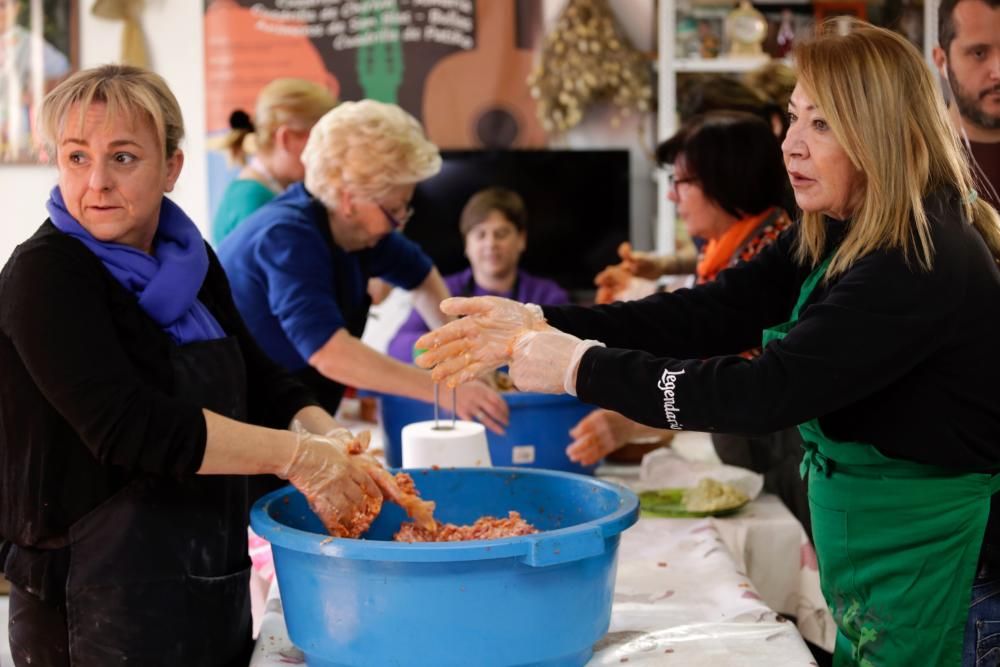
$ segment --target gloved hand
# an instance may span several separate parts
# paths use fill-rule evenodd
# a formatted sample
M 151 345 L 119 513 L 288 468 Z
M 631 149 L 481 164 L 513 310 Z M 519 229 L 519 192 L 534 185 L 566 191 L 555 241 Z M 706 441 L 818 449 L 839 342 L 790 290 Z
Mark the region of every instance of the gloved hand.
M 633 276 L 622 264 L 615 264 L 607 267 L 596 275 L 594 282 L 598 289 L 594 300 L 598 304 L 607 304 L 619 300 L 618 294 L 624 290 Z
M 338 537 L 357 537 L 368 528 L 381 509 L 382 495 L 366 468 L 365 457 L 355 456 L 366 449 L 370 435 L 366 432 L 356 438 L 346 429 L 337 429 L 327 437 L 306 433 L 297 433 L 297 445 L 292 458 L 278 475 L 292 483 L 306 498 L 313 511 L 320 519 L 331 535 Z
M 415 359 L 416 365 L 422 368 L 434 368 L 431 378 L 452 388 L 484 373 L 510 363 L 516 338 L 525 332 L 549 329 L 539 307 L 532 304 L 521 304 L 512 300 L 491 296 L 466 298 L 454 297 L 442 301 L 441 309 L 446 315 L 465 316 L 424 335 L 416 341 L 415 347 L 427 351 Z
M 457 392 L 457 411 L 458 417 L 464 420 L 471 420 L 475 419 L 494 432 L 503 435 L 505 426 L 509 423 L 509 409 L 506 402 L 497 391 L 493 389 L 480 379 L 464 384 L 461 389 L 455 388 Z
M 320 432 L 323 428 L 313 424 L 313 430 L 307 427 L 303 421 L 296 417 L 292 421 L 287 429 L 298 434 L 307 434 L 322 435 L 326 437 L 334 437 L 334 439 L 341 440 L 345 437 L 352 440 L 353 436 L 349 430 L 339 424 L 331 417 L 328 422 L 334 425 L 327 430 Z M 366 444 L 370 437 L 370 432 L 364 431 L 358 435 L 358 439 L 366 438 Z
M 600 342 L 591 340 L 582 340 L 569 334 L 551 328 L 546 331 L 531 331 L 521 334 L 515 342 L 513 358 L 510 367 L 510 376 L 519 390 L 546 393 L 568 393 L 575 396 L 577 369 L 584 352 L 592 347 L 604 345 Z
M 631 301 L 641 299 L 656 293 L 656 282 L 634 276 L 619 267 L 612 267 L 599 274 L 598 278 L 603 280 L 604 285 L 599 286 L 595 299 L 597 303 L 602 304 L 611 303 L 617 301 Z
M 574 439 L 567 448 L 566 452 L 569 459 L 582 465 L 593 465 L 603 458 L 637 438 L 644 437 L 660 437 L 663 431 L 633 421 L 616 412 L 598 408 L 586 416 L 568 432 Z
M 618 249 L 619 256 L 622 260 L 621 266 L 632 275 L 649 280 L 655 280 L 666 273 L 664 258 L 654 253 L 633 250 L 629 242 L 623 242 Z
M 352 461 L 366 472 L 377 487 L 383 497 L 401 506 L 420 527 L 431 531 L 436 530 L 436 523 L 433 517 L 435 505 L 434 501 L 424 501 L 412 490 L 401 488 L 395 477 L 385 469 L 377 459 L 366 451 L 370 442 L 370 432 L 364 431 L 354 438 L 345 427 L 337 425 L 324 435 L 340 442 L 347 441 L 346 449 Z M 293 419 L 290 429 L 298 434 L 309 434 L 308 430 L 299 419 Z M 374 513 L 376 517 L 381 508 L 381 501 Z M 358 534 L 367 529 L 366 525 Z

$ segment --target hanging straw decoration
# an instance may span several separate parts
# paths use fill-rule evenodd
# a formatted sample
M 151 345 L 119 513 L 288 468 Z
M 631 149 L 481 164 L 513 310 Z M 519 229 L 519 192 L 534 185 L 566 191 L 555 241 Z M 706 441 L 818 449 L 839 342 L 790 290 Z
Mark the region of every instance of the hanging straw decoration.
M 91 10 L 92 14 L 97 17 L 112 20 L 120 20 L 124 22 L 120 61 L 124 64 L 148 68 L 149 64 L 148 48 L 141 27 L 140 18 L 143 10 L 144 0 L 95 0 Z
M 614 127 L 634 111 L 643 112 L 649 111 L 652 97 L 652 76 L 650 66 L 645 56 L 634 48 L 618 24 L 606 0 L 569 0 L 554 29 L 547 37 L 539 61 L 526 81 L 537 104 L 537 113 L 546 131 L 550 133 L 564 132 L 579 123 L 588 107 L 597 102 L 609 100 L 618 108 L 611 121 Z

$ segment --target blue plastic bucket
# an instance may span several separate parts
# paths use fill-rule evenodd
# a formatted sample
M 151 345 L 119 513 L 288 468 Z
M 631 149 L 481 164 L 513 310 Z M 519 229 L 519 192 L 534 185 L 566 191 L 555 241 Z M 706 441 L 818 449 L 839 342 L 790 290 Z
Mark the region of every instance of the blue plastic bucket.
M 450 543 L 408 544 L 389 541 L 406 516 L 398 506 L 387 503 L 367 534 L 360 540 L 330 539 L 298 491 L 289 486 L 264 496 L 254 506 L 250 517 L 254 531 L 271 542 L 290 640 L 305 653 L 310 667 L 478 667 L 536 665 L 555 667 L 584 665 L 609 627 L 620 533 L 638 520 L 638 499 L 634 493 L 617 485 L 579 475 L 543 470 L 465 468 L 410 471 L 422 496 L 437 502 L 436 516 L 440 521 L 467 524 L 484 515 L 503 516 L 514 509 L 543 532 L 499 540 Z
M 531 468 L 542 468 L 592 475 L 597 465 L 583 466 L 569 460 L 564 451 L 571 441 L 568 431 L 595 408 L 570 395 L 555 395 L 526 392 L 510 392 L 503 395 L 510 409 L 510 421 L 505 434 L 501 435 L 486 430 L 492 465 Z M 401 446 L 401 429 L 408 424 L 433 419 L 433 407 L 430 403 L 393 395 L 379 395 L 383 428 L 385 432 L 385 453 L 387 465 L 397 467 L 402 465 Z M 446 403 L 447 410 L 442 410 L 440 415 L 450 417 L 450 403 Z

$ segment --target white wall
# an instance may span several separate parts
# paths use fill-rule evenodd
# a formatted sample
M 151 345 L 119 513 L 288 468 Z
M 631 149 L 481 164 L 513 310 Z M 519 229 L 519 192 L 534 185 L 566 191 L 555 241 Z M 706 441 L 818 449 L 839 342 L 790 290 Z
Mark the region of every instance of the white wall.
M 203 4 L 198 0 L 147 0 L 143 24 L 151 54 L 152 67 L 165 78 L 179 101 L 185 119 L 187 136 L 182 145 L 187 158 L 183 171 L 172 198 L 207 232 L 209 222 L 206 184 L 203 46 Z M 47 216 L 44 206 L 49 191 L 56 181 L 55 168 L 48 166 L 0 166 L 0 266 L 5 263 L 14 247 L 33 233 Z M 80 0 L 80 66 L 84 68 L 117 61 L 123 24 L 93 17 L 89 12 L 91 0 Z

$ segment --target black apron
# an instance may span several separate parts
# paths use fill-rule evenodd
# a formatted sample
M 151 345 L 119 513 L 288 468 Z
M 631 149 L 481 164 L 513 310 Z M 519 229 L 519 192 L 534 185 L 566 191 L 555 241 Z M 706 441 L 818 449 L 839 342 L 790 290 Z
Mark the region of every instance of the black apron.
M 366 289 L 367 281 L 370 276 L 364 254 L 359 255 L 361 260 L 360 283 L 360 295 L 351 289 L 352 282 L 349 267 L 342 262 L 334 261 L 332 289 L 344 320 L 346 330 L 354 337 L 360 339 L 364 331 L 372 301 Z M 331 415 L 335 415 L 345 391 L 345 386 L 324 376 L 308 363 L 304 368 L 292 374 L 310 389 L 325 410 Z M 327 209 L 313 197 L 312 204 L 312 219 L 331 249 L 335 251 L 339 249 L 334 240 L 329 226 Z
M 246 522 L 247 485 L 245 476 L 193 475 L 182 479 L 142 474 L 71 526 L 68 537 L 69 564 L 65 590 L 66 637 L 49 636 L 49 642 L 67 642 L 70 663 L 75 667 L 105 667 L 109 665 L 178 666 L 246 666 L 252 650 Z M 247 399 L 245 367 L 237 339 L 231 337 L 170 348 L 174 380 L 173 394 L 234 419 L 246 419 Z M 18 609 L 21 618 L 31 618 L 30 610 Z

